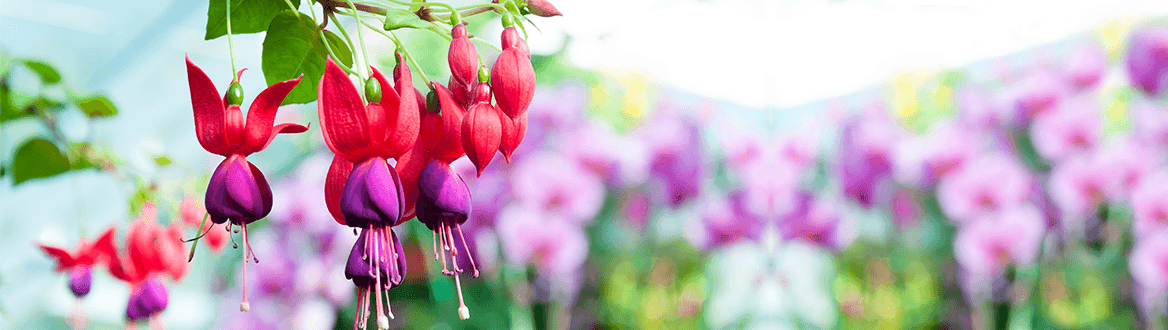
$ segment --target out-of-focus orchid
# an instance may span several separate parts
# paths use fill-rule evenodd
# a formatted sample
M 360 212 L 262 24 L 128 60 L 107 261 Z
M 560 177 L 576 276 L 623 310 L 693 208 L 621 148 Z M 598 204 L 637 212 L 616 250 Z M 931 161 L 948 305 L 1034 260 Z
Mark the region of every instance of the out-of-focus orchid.
M 849 246 L 856 237 L 856 229 L 849 223 L 845 219 L 838 208 L 840 204 L 813 195 L 807 192 L 800 192 L 797 198 L 796 208 L 779 223 L 779 229 L 784 239 L 789 240 L 796 239 L 834 251 L 842 250 Z
M 1059 208 L 1065 221 L 1069 218 L 1081 218 L 1089 216 L 1096 211 L 1098 206 L 1116 193 L 1118 179 L 1115 172 L 1099 157 L 1094 157 L 1087 155 L 1076 156 L 1056 165 L 1050 174 L 1049 191 L 1055 203 Z
M 954 253 L 957 261 L 963 269 L 979 279 L 989 278 L 1004 271 L 1008 264 L 1027 265 L 1034 262 L 1046 227 L 1045 222 L 1037 209 L 1026 204 L 1003 212 L 1000 216 L 982 218 L 961 227 L 954 239 Z
M 1021 122 L 1026 123 L 1032 120 L 1040 114 L 1055 110 L 1066 97 L 1068 93 L 1066 84 L 1052 73 L 1045 71 L 1039 71 L 1022 80 L 1016 88 L 1015 102 L 1014 106 L 1016 118 Z
M 1160 96 L 1166 88 L 1165 83 L 1168 66 L 1168 27 L 1157 27 L 1138 30 L 1130 36 L 1129 43 L 1127 48 L 1126 65 L 1128 76 L 1132 84 L 1145 94 L 1154 98 Z
M 648 144 L 650 163 L 650 185 L 656 191 L 651 195 L 664 200 L 654 200 L 655 204 L 664 204 L 675 209 L 700 194 L 706 179 L 710 171 L 703 148 L 701 130 L 694 119 L 664 110 L 659 115 L 642 127 L 638 134 Z
M 969 221 L 1006 210 L 1014 209 L 1023 203 L 1030 194 L 1032 179 L 1024 167 L 1013 158 L 1000 153 L 988 153 L 978 157 L 962 168 L 943 178 L 939 181 L 937 196 L 941 208 L 951 220 L 959 222 Z
M 539 273 L 560 290 L 568 292 L 576 292 L 581 279 L 573 275 L 583 266 L 588 254 L 588 239 L 581 225 L 543 214 L 540 209 L 520 204 L 512 204 L 501 212 L 496 227 L 506 260 L 513 264 L 534 264 Z M 575 297 L 565 297 L 570 300 Z
M 1084 44 L 1077 46 L 1069 56 L 1065 65 L 1064 71 L 1066 76 L 1074 88 L 1079 91 L 1088 90 L 1098 85 L 1106 72 L 1107 66 L 1107 60 L 1106 55 L 1102 46 L 1095 43 L 1086 42 Z
M 1061 102 L 1057 110 L 1046 112 L 1036 117 L 1030 131 L 1034 146 L 1040 155 L 1051 161 L 1059 161 L 1071 156 L 1092 150 L 1098 145 L 1103 134 L 1102 120 L 1099 112 L 1091 99 L 1077 99 Z
M 1138 238 L 1156 232 L 1168 229 L 1168 172 L 1161 170 L 1150 175 L 1137 185 L 1132 193 L 1131 200 L 1133 215 L 1133 234 Z
M 961 122 L 981 130 L 994 129 L 1005 126 L 1014 120 L 1013 109 L 1004 92 L 991 92 L 975 87 L 963 87 L 956 96 L 956 103 Z
M 952 172 L 960 169 L 981 151 L 978 135 L 956 122 L 942 122 L 936 124 L 924 135 L 903 140 L 896 148 L 896 175 L 898 180 L 907 184 L 922 187 L 932 187 L 941 178 Z
M 836 164 L 845 196 L 866 208 L 871 208 L 890 197 L 891 187 L 893 149 L 900 135 L 893 124 L 882 118 L 870 118 L 864 116 L 850 119 L 842 128 L 841 137 L 838 148 L 839 157 Z
M 719 197 L 712 197 L 703 204 L 704 209 L 699 221 L 691 222 L 686 229 L 686 238 L 696 248 L 708 250 L 722 246 L 742 240 L 755 240 L 759 238 L 765 225 L 764 220 L 747 211 L 745 204 L 745 193 L 736 192 L 727 196 Z
M 579 163 L 573 161 L 560 154 L 551 152 L 543 152 L 531 155 L 515 166 L 511 181 L 512 191 L 517 202 L 537 209 L 542 213 L 573 223 L 589 224 L 604 204 L 605 189 L 602 181 L 597 175 L 581 167 Z

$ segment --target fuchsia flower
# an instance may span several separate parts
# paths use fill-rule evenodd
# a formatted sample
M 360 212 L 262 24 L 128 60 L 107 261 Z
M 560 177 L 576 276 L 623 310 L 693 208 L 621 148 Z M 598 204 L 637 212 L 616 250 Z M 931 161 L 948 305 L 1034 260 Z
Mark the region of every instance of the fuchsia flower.
M 274 84 L 260 93 L 251 104 L 246 122 L 241 107 L 243 96 L 242 88 L 237 84 L 243 69 L 236 74 L 225 96 L 221 98 L 210 78 L 187 58 L 187 68 L 197 136 L 202 147 L 209 152 L 226 157 L 215 170 L 208 185 L 205 201 L 212 222 L 218 224 L 230 221 L 232 225 L 243 226 L 244 255 L 243 260 L 244 274 L 249 252 L 246 225 L 267 216 L 272 207 L 272 193 L 263 173 L 246 159 L 247 155 L 265 149 L 278 133 L 297 133 L 306 131 L 307 127 L 290 123 L 280 124 L 273 127 L 274 118 L 278 107 L 300 78 L 285 81 Z M 245 286 L 240 310 L 249 310 Z
M 131 322 L 152 318 L 163 311 L 168 305 L 168 293 L 161 276 L 167 276 L 176 281 L 181 280 L 187 269 L 187 256 L 181 240 L 182 229 L 176 224 L 165 230 L 154 221 L 153 208 L 144 209 L 142 218 L 133 222 L 128 232 L 124 252 L 120 253 L 111 244 L 107 252 L 111 257 L 109 270 L 112 276 L 129 284 L 131 291 L 126 312 L 127 319 Z
M 999 216 L 985 217 L 962 226 L 955 237 L 954 252 L 957 262 L 964 270 L 981 278 L 1001 273 L 1008 264 L 1026 265 L 1034 262 L 1046 227 L 1045 222 L 1038 210 L 1029 205 L 1021 205 L 1004 212 Z
M 1000 153 L 988 153 L 974 159 L 964 167 L 941 179 L 938 185 L 937 198 L 942 210 L 954 222 L 965 222 L 1015 208 L 1022 204 L 1030 194 L 1032 180 L 1028 172 L 1015 159 Z
M 92 242 L 82 238 L 78 242 L 76 251 L 71 253 L 62 248 L 40 244 L 36 245 L 44 252 L 57 262 L 56 272 L 67 272 L 69 276 L 69 289 L 77 299 L 85 297 L 90 292 L 92 281 L 92 268 L 102 263 L 108 263 L 110 256 L 108 252 L 113 243 L 114 228 L 110 227 L 99 238 Z M 80 308 L 76 306 L 70 321 L 75 329 L 85 328 L 86 319 Z
M 1049 111 L 1037 116 L 1030 131 L 1034 145 L 1040 155 L 1049 160 L 1056 161 L 1094 149 L 1100 142 L 1103 131 L 1101 115 L 1093 103 L 1094 99 L 1078 99 L 1064 101 L 1059 105 L 1057 110 Z
M 410 71 L 400 52 L 394 74 L 397 85 L 392 85 L 377 69 L 371 67 L 372 75 L 366 84 L 365 95 L 369 102 L 365 104 L 346 74 L 329 58 L 318 91 L 318 108 L 325 142 L 336 156 L 326 177 L 325 192 L 326 205 L 338 223 L 360 229 L 361 233 L 351 252 L 346 269 L 346 276 L 359 288 L 359 316 L 366 314 L 375 296 L 378 329 L 388 328 L 387 313 L 392 316 L 388 303 L 383 307 L 381 292 L 400 283 L 405 267 L 400 243 L 390 227 L 408 220 L 413 196 L 417 194 L 416 185 L 402 185 L 406 180 L 399 176 L 399 168 L 408 179 L 416 177 L 414 170 L 422 160 L 416 157 L 420 110 Z M 396 168 L 387 166 L 389 157 L 398 159 Z
M 1152 98 L 1159 97 L 1164 91 L 1166 70 L 1168 70 L 1168 27 L 1158 27 L 1138 30 L 1131 36 L 1127 50 L 1126 65 L 1128 76 L 1133 86 Z

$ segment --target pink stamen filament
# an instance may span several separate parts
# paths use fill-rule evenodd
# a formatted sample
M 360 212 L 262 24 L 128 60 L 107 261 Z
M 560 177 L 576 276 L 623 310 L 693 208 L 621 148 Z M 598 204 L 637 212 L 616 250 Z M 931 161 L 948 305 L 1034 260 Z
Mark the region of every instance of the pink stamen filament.
M 247 269 L 248 253 L 250 249 L 246 227 L 246 224 L 243 224 L 242 236 L 244 247 L 242 250 L 242 258 L 243 268 L 242 270 L 243 286 L 242 300 L 240 306 L 240 310 L 245 312 L 250 310 L 250 306 L 247 297 Z
M 455 273 L 454 276 L 457 294 L 459 301 L 459 307 L 458 311 L 460 319 L 464 320 L 469 318 L 469 308 L 465 305 L 461 288 L 459 277 L 457 273 Z
M 381 272 L 380 265 L 381 258 L 379 240 L 377 229 L 373 229 L 374 233 L 369 238 L 373 240 L 374 256 L 373 265 L 375 281 L 375 291 L 377 303 L 377 315 L 378 329 L 385 329 L 382 319 L 384 317 L 382 297 L 380 293 L 382 288 L 380 276 Z
M 446 245 L 444 230 L 444 226 L 439 225 L 437 235 L 443 238 L 439 240 L 441 248 L 442 257 L 440 259 L 443 267 L 442 272 L 443 275 L 450 275 L 454 272 L 449 271 L 447 267 L 446 258 L 445 259 L 446 252 L 449 248 Z
M 458 252 L 453 236 L 451 228 L 447 225 L 443 223 L 443 227 L 445 227 L 446 237 L 448 241 L 447 245 L 450 247 L 451 253 L 450 259 L 451 261 L 452 267 L 456 273 L 460 273 L 464 271 L 458 266 L 456 258 L 458 256 Z
M 466 255 L 471 263 L 473 272 L 473 278 L 477 278 L 479 276 L 479 272 L 473 258 L 473 254 L 469 252 L 469 248 L 465 240 L 465 236 L 461 228 L 460 224 L 455 224 L 456 227 L 459 233 L 459 236 L 464 246 L 464 251 L 467 251 Z
M 357 311 L 354 316 L 353 325 L 353 329 L 356 330 L 358 329 L 359 321 L 360 316 L 363 314 L 363 304 L 361 299 L 364 294 L 365 288 L 358 288 L 358 301 Z

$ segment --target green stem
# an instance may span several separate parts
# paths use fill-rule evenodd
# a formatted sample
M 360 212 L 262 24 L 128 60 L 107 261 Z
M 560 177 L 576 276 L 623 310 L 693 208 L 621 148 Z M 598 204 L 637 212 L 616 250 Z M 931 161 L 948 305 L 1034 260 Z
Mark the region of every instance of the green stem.
M 401 43 L 395 34 L 391 30 L 387 33 L 378 29 L 361 20 L 361 24 L 364 24 L 372 30 L 377 32 L 388 38 L 395 43 L 402 52 L 404 57 L 408 60 L 408 65 L 412 66 L 418 74 L 425 82 L 428 87 L 430 83 L 430 81 L 420 66 Z
M 335 63 L 347 74 L 359 75 L 354 71 L 346 66 L 341 62 L 339 58 L 332 49 L 328 42 L 323 30 L 318 31 L 318 32 L 328 52 L 329 56 L 333 58 Z
M 226 4 L 225 7 L 226 15 L 227 36 L 229 44 L 229 55 L 232 68 L 231 74 L 234 82 L 235 78 L 236 72 L 236 67 L 234 57 L 232 35 L 231 12 L 231 0 L 225 0 Z
M 335 16 L 334 12 L 330 12 L 326 14 L 335 22 L 337 22 L 335 25 L 351 48 L 355 48 L 354 44 L 349 36 L 343 26 Z M 365 79 L 365 75 L 358 73 L 357 72 L 357 76 L 363 80 Z M 354 62 L 357 62 L 357 57 L 356 59 L 355 53 L 353 57 Z M 355 69 L 360 70 L 360 67 Z M 358 23 L 362 23 L 359 20 Z M 325 43 L 327 46 L 327 41 Z
M 188 263 L 192 261 L 194 256 L 199 239 L 201 238 L 213 228 L 213 227 L 208 228 L 206 232 L 193 238 L 193 243 L 189 255 L 188 259 Z M 199 227 L 200 231 L 206 224 L 207 218 L 208 220 L 209 213 L 205 213 L 205 215 Z
M 368 57 L 364 43 L 363 34 L 361 27 L 361 24 L 357 24 L 356 28 L 360 43 L 361 52 L 364 65 L 369 65 L 369 61 Z M 355 5 L 352 1 L 349 1 L 350 8 L 352 9 L 352 15 L 357 22 L 361 23 L 362 21 L 357 12 Z M 363 65 L 360 69 L 363 73 L 366 70 Z M 368 77 L 368 74 L 364 75 Z M 339 26 L 341 24 L 336 24 Z

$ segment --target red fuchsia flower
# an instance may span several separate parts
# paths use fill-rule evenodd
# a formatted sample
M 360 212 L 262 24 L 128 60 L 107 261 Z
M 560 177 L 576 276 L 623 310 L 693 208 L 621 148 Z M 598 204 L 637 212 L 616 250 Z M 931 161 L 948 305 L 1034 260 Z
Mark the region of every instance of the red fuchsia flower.
M 110 227 L 94 241 L 89 241 L 82 237 L 77 245 L 77 250 L 72 253 L 62 248 L 42 244 L 38 244 L 39 248 L 56 261 L 56 271 L 69 274 L 69 288 L 75 297 L 79 299 L 84 297 L 89 293 L 92 282 L 91 269 L 101 263 L 107 263 L 110 256 L 107 252 L 113 243 L 114 228 Z M 75 329 L 85 328 L 86 319 L 79 305 L 77 305 L 71 315 L 70 322 Z
M 545 0 L 527 0 L 527 6 L 528 10 L 533 14 L 543 17 L 547 17 L 562 16 L 562 13 L 555 8 L 551 3 Z
M 448 53 L 448 64 L 451 72 L 451 76 L 449 84 L 455 100 L 463 107 L 470 107 L 474 101 L 472 92 L 477 83 L 477 76 L 480 64 L 477 51 L 473 43 L 469 38 L 465 26 L 461 23 L 454 26 L 451 33 L 452 39 Z
M 251 104 L 246 122 L 241 108 L 243 93 L 238 81 L 243 70 L 236 74 L 225 96 L 221 98 L 211 79 L 187 58 L 187 68 L 197 136 L 202 147 L 209 152 L 226 157 L 214 171 L 208 185 L 205 202 L 211 220 L 217 224 L 228 222 L 243 227 L 243 264 L 245 276 L 249 250 L 246 225 L 268 215 L 272 207 L 271 189 L 261 171 L 246 159 L 247 155 L 265 149 L 278 133 L 298 133 L 306 131 L 307 127 L 292 123 L 273 125 L 275 115 L 284 98 L 298 82 L 300 78 L 280 82 L 272 85 L 260 93 Z M 240 310 L 249 310 L 245 286 Z
M 494 97 L 498 106 L 512 121 L 515 134 L 508 134 L 509 139 L 504 141 L 500 150 L 509 161 L 512 153 L 522 139 L 526 128 L 526 119 L 524 115 L 533 98 L 536 84 L 533 67 L 530 60 L 530 54 L 525 41 L 521 38 L 514 27 L 506 27 L 502 33 L 501 40 L 503 51 L 496 60 L 490 71 L 490 85 L 494 93 Z
M 477 176 L 481 176 L 483 171 L 489 164 L 495 153 L 499 149 L 503 135 L 501 119 L 506 117 L 501 115 L 499 109 L 490 103 L 491 97 L 490 86 L 485 83 L 479 83 L 475 90 L 474 104 L 468 109 L 463 121 L 461 130 L 463 150 L 477 169 Z
M 388 317 L 392 317 L 387 300 L 383 305 L 382 292 L 400 283 L 405 267 L 402 249 L 391 227 L 407 220 L 411 196 L 416 195 L 416 186 L 405 184 L 397 169 L 402 169 L 407 177 L 416 177 L 415 164 L 422 161 L 415 146 L 419 136 L 419 105 L 411 74 L 402 54 L 397 53 L 398 63 L 393 73 L 397 84 L 392 85 L 376 68 L 371 68 L 372 74 L 365 86 L 366 104 L 343 70 L 329 58 L 319 88 L 318 110 L 326 143 L 335 156 L 326 178 L 325 191 L 326 204 L 337 223 L 360 229 L 361 234 L 351 253 L 346 268 L 346 276 L 358 287 L 361 310 L 358 316 L 367 314 L 372 300 L 376 300 L 377 322 L 380 329 L 388 329 Z M 390 158 L 397 159 L 396 169 L 387 165 Z
M 163 311 L 168 306 L 168 294 L 162 279 L 164 275 L 175 281 L 181 280 L 185 273 L 188 265 L 182 241 L 182 230 L 176 223 L 166 230 L 154 221 L 153 208 L 149 207 L 143 211 L 143 215 L 131 225 L 127 236 L 124 252 L 119 252 L 111 244 L 107 252 L 111 257 L 109 268 L 112 276 L 129 284 L 131 288 L 126 314 L 128 321 L 135 322 L 152 318 Z
M 187 226 L 198 227 L 202 224 L 198 231 L 200 236 L 205 239 L 211 251 L 217 254 L 223 250 L 229 237 L 229 233 L 226 229 L 226 224 L 204 223 L 203 219 L 206 211 L 203 205 L 194 196 L 188 196 L 182 202 L 180 206 L 180 214 L 183 221 Z

